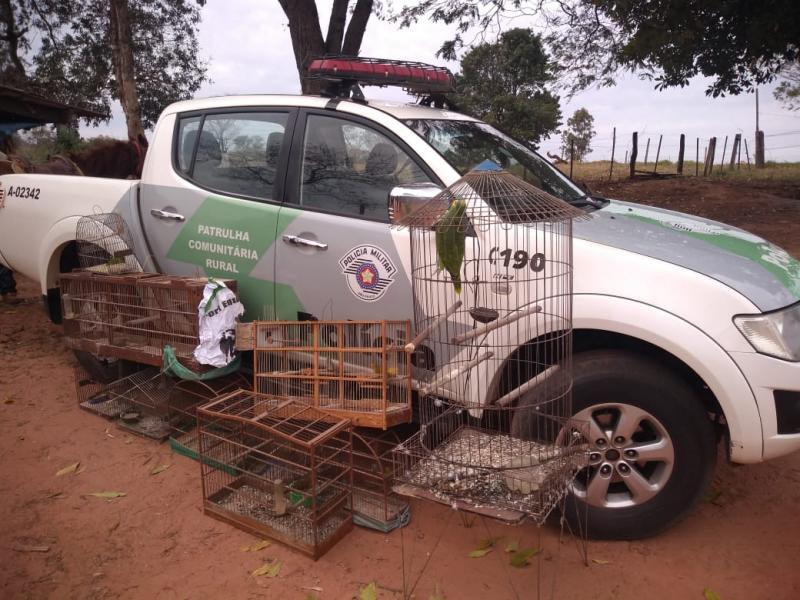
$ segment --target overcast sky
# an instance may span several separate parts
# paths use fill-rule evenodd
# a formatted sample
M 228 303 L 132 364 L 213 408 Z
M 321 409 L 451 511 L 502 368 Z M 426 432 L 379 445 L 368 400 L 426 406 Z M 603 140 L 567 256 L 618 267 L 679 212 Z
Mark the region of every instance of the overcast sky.
M 695 138 L 699 137 L 701 155 L 706 141 L 712 134 L 718 137 L 718 151 L 723 146 L 725 136 L 743 132 L 752 156 L 755 125 L 755 100 L 752 94 L 714 99 L 705 96 L 706 85 L 702 79 L 693 80 L 690 86 L 661 92 L 654 90 L 653 83 L 628 75 L 619 78 L 616 87 L 586 90 L 562 105 L 563 121 L 579 107 L 586 107 L 594 117 L 597 134 L 589 160 L 610 158 L 612 128 L 617 127 L 617 160 L 622 160 L 630 144 L 631 132 L 639 131 L 641 157 L 647 137 L 651 137 L 650 160 L 654 157 L 659 135 L 663 134 L 661 158 L 676 159 L 679 133 L 687 134 L 687 159 L 694 158 Z M 208 61 L 211 82 L 203 85 L 196 97 L 253 93 L 299 93 L 300 88 L 291 47 L 287 21 L 276 0 L 210 0 L 203 9 L 199 35 L 201 56 Z M 421 22 L 408 29 L 399 30 L 396 25 L 371 18 L 362 45 L 361 55 L 430 62 L 457 71 L 458 63 L 446 63 L 434 56 L 443 39 L 452 35 L 452 29 L 444 25 Z M 766 133 L 766 160 L 800 160 L 800 112 L 786 111 L 772 96 L 773 84 L 760 89 L 761 127 Z M 127 137 L 124 122 L 118 105 L 111 122 L 94 130 L 84 126 L 83 135 L 106 134 L 121 138 Z M 396 100 L 408 98 L 400 89 L 372 87 L 365 90 L 367 97 Z M 327 25 L 331 1 L 318 0 L 324 32 Z M 559 138 L 557 134 L 542 143 L 542 151 L 558 152 Z

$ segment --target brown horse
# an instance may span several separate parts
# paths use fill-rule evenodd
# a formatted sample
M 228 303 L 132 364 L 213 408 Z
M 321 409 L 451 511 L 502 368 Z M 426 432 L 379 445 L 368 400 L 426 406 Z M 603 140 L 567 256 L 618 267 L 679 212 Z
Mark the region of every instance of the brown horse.
M 43 163 L 32 163 L 26 159 L 17 155 L 9 156 L 7 160 L 0 161 L 0 174 L 17 173 L 37 173 L 87 176 L 126 179 L 124 178 L 140 178 L 147 146 L 137 141 L 109 140 L 102 140 L 93 144 L 88 149 L 53 156 Z

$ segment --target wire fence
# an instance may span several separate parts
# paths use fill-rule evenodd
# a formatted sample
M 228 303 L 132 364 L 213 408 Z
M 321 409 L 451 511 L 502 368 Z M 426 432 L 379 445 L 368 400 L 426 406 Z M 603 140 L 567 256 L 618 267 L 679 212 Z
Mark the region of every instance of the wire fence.
M 648 131 L 622 131 L 612 128 L 611 133 L 593 137 L 590 146 L 590 150 L 582 159 L 589 162 L 608 161 L 608 177 L 627 175 L 707 175 L 724 170 L 757 168 L 768 162 L 785 162 L 790 160 L 800 147 L 800 129 L 790 129 L 782 131 L 756 132 L 751 136 L 745 136 L 741 128 L 727 135 L 703 137 L 672 132 Z M 573 150 L 561 147 L 560 152 L 570 173 L 572 169 L 571 157 L 575 154 Z

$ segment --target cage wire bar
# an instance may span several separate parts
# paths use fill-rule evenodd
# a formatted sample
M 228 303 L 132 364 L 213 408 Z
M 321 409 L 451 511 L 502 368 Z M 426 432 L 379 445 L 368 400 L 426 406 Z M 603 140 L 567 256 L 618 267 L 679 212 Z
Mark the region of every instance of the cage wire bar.
M 315 559 L 322 555 L 352 528 L 352 427 L 348 421 L 296 402 L 240 390 L 221 397 L 198 409 L 198 418 L 204 513 L 249 532 L 274 539 L 302 551 Z
M 352 505 L 354 522 L 359 525 L 385 532 L 407 525 L 410 519 L 410 507 L 408 501 L 402 496 L 393 491 L 394 479 L 394 464 L 392 452 L 402 439 L 395 430 L 377 431 L 362 428 L 353 431 L 353 498 Z
M 203 369 L 194 359 L 193 352 L 199 341 L 198 308 L 208 279 L 203 277 L 185 278 L 140 272 L 115 275 L 102 274 L 87 270 L 79 270 L 61 275 L 60 281 L 65 340 L 69 347 L 107 358 L 117 358 L 154 366 L 161 366 L 164 346 L 171 345 L 182 363 L 196 370 Z M 222 280 L 231 290 L 236 291 L 236 281 Z
M 252 381 L 239 373 L 234 373 L 225 376 L 205 381 L 199 380 L 179 380 L 172 389 L 168 401 L 168 419 L 171 430 L 169 442 L 172 450 L 179 454 L 195 459 L 199 459 L 199 447 L 197 427 L 197 409 L 218 397 L 240 389 L 250 390 Z
M 134 253 L 132 241 L 125 220 L 117 213 L 99 213 L 82 217 L 78 221 L 76 228 L 76 244 L 78 263 L 82 269 L 90 270 L 97 273 L 118 274 L 140 272 L 142 268 Z
M 254 358 L 254 390 L 259 393 L 296 400 L 350 420 L 357 426 L 385 429 L 400 423 L 409 423 L 412 415 L 411 366 L 410 358 L 404 349 L 411 336 L 411 321 L 387 321 L 255 321 Z
M 406 348 L 413 353 L 414 385 L 420 396 L 420 431 L 395 450 L 397 480 L 444 502 L 458 501 L 479 508 L 492 507 L 518 511 L 541 523 L 564 496 L 575 471 L 584 460 L 586 445 L 582 425 L 571 421 L 572 287 L 572 221 L 585 213 L 490 163 L 484 163 L 398 223 L 409 229 L 417 337 Z

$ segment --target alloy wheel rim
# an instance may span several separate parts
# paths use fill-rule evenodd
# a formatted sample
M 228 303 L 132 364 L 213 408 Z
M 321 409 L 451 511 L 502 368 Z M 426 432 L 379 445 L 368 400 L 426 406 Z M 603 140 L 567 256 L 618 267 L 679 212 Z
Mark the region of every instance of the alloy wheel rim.
M 589 449 L 586 466 L 577 474 L 572 486 L 572 493 L 592 506 L 604 508 L 622 508 L 640 505 L 650 500 L 663 490 L 670 478 L 674 466 L 675 456 L 672 440 L 662 423 L 647 411 L 629 404 L 615 403 L 603 403 L 583 409 L 574 416 L 574 420 L 587 424 L 588 445 Z

